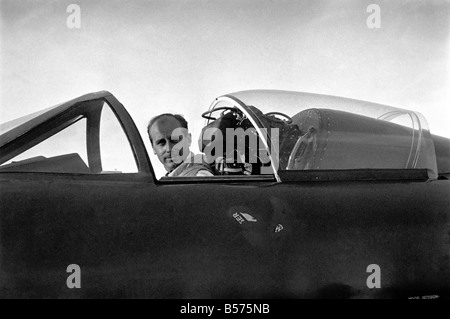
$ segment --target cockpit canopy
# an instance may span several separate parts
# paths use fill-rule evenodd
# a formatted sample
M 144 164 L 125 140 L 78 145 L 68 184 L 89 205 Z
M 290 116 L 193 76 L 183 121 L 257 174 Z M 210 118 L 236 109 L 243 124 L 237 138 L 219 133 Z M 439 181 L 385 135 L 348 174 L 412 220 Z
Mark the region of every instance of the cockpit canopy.
M 214 101 L 209 110 L 201 115 L 207 120 L 199 141 L 199 147 L 209 161 L 215 164 L 217 174 L 262 174 L 282 170 L 340 170 L 363 169 L 428 169 L 430 179 L 437 177 L 436 159 L 433 142 L 425 119 L 420 113 L 378 104 L 344 98 L 297 92 L 259 90 L 238 92 L 219 97 Z

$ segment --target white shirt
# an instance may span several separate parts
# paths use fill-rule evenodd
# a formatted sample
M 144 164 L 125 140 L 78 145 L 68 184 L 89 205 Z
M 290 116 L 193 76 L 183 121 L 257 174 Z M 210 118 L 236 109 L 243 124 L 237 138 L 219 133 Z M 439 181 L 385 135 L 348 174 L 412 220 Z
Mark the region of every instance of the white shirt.
M 167 174 L 168 177 L 174 177 L 178 176 L 178 173 L 186 168 L 184 164 L 183 166 L 182 164 L 187 163 L 193 163 L 191 164 L 198 163 L 202 163 L 201 156 L 203 155 L 196 155 L 195 156 L 193 152 L 190 152 L 190 153 L 186 158 L 183 163 L 182 163 L 176 168 L 174 170 Z M 211 172 L 206 169 L 200 169 L 195 176 L 200 176 L 207 177 L 214 176 Z

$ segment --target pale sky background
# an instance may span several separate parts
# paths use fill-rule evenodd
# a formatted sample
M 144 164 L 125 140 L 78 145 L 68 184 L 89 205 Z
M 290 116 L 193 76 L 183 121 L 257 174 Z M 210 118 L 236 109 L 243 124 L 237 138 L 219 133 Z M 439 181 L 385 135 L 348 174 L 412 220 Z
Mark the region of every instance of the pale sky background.
M 343 1 L 264 0 L 220 1 L 193 0 L 129 1 L 99 0 L 0 0 L 0 122 L 5 122 L 90 92 L 109 90 L 129 111 L 145 140 L 148 152 L 152 153 L 144 130 L 150 117 L 163 112 L 183 113 L 191 125 L 195 142 L 201 125 L 200 114 L 208 109 L 215 96 L 247 89 L 281 89 L 334 95 L 370 101 L 418 111 L 426 117 L 432 133 L 450 138 L 450 1 L 355 0 Z M 69 29 L 66 24 L 67 16 L 66 7 L 72 3 L 81 7 L 81 29 Z M 381 10 L 381 29 L 368 29 L 366 22 L 370 14 L 366 10 L 369 4 L 378 4 Z

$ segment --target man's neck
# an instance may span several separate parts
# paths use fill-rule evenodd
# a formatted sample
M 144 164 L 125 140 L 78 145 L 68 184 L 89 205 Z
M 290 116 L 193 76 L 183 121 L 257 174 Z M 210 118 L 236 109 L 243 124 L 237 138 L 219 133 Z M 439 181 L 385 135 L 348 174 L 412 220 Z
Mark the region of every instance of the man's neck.
M 173 174 L 176 170 L 180 168 L 180 166 L 186 162 L 191 163 L 193 163 L 194 154 L 191 150 L 189 153 L 183 161 L 176 167 L 172 170 L 171 171 L 167 171 L 166 176 L 170 176 L 170 174 Z

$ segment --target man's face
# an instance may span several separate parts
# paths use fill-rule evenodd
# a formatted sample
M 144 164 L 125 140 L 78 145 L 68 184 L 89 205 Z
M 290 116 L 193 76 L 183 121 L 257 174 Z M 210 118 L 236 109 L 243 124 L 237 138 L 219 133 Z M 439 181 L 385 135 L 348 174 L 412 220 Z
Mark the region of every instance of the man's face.
M 168 172 L 172 171 L 182 163 L 188 155 L 190 153 L 182 150 L 182 146 L 189 147 L 191 143 L 191 138 L 186 129 L 182 128 L 178 120 L 169 116 L 164 116 L 156 121 L 151 127 L 149 133 L 152 140 L 152 148 L 160 161 Z M 182 134 L 176 134 L 172 135 L 175 129 L 181 130 Z

